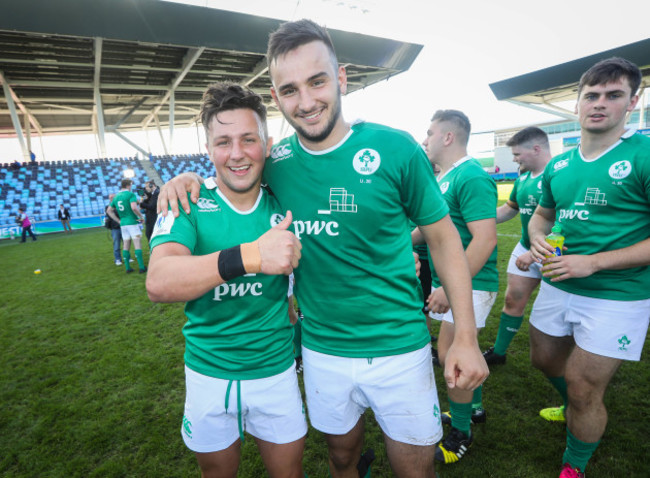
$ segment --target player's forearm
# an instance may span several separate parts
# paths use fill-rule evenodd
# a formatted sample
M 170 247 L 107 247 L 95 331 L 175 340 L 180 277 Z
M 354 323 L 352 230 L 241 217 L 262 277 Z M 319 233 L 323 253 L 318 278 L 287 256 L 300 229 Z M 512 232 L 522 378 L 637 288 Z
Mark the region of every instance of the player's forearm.
M 114 221 L 119 224 L 120 223 L 120 219 L 119 218 L 115 213 L 111 211 L 107 211 L 107 215 Z
M 630 246 L 620 249 L 598 253 L 591 255 L 595 271 L 608 270 L 618 270 L 636 267 L 640 267 L 650 265 L 650 238 Z
M 470 272 L 472 278 L 478 274 L 485 265 L 490 257 L 497 243 L 496 234 L 485 237 L 486 236 L 475 236 L 470 242 L 465 252 Z
M 496 209 L 496 222 L 497 224 L 508 221 L 516 216 L 518 212 L 518 209 L 513 207 L 507 203 L 506 203 Z
M 166 256 L 157 258 L 153 255 L 149 265 L 146 284 L 148 296 L 154 302 L 186 302 L 197 298 L 225 282 L 219 274 L 218 260 L 220 252 L 202 256 Z
M 472 303 L 472 288 L 469 268 L 459 235 L 449 216 L 447 216 L 436 223 L 421 228 L 423 234 L 430 249 L 434 266 L 448 299 L 453 312 L 457 337 L 476 339 L 476 328 Z
M 554 223 L 554 209 L 549 209 L 538 207 L 528 223 L 528 233 L 531 241 L 540 237 L 544 237 L 549 234 Z M 552 211 L 553 215 L 552 215 L 547 211 Z
M 425 244 L 425 240 L 423 235 L 418 227 L 416 227 L 411 233 L 412 244 L 413 246 Z

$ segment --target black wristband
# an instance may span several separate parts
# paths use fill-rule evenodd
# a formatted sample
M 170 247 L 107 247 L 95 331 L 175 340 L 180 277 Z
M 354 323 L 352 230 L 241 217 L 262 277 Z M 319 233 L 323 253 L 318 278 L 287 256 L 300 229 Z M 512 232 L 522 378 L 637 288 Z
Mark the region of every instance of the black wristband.
M 242 259 L 240 247 L 239 245 L 234 247 L 220 251 L 218 262 L 218 270 L 221 277 L 224 281 L 228 281 L 232 279 L 246 274 Z

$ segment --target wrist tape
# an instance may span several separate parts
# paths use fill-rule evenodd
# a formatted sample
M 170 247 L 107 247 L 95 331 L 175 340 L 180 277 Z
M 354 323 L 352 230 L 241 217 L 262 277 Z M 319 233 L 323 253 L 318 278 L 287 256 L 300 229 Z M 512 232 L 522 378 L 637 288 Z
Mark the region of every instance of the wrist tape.
M 255 242 L 250 243 L 246 243 L 220 251 L 218 262 L 218 268 L 219 274 L 224 281 L 228 281 L 234 278 L 250 273 L 256 273 L 261 272 L 261 258 L 256 240 Z

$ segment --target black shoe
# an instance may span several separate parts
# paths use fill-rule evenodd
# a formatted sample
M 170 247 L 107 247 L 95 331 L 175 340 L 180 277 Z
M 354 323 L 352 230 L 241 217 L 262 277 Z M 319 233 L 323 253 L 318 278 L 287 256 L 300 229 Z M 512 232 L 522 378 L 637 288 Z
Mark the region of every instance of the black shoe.
M 465 455 L 473 441 L 472 435 L 468 435 L 453 427 L 450 432 L 444 440 L 436 446 L 435 456 L 435 460 L 446 464 L 456 463 Z
M 364 478 L 369 475 L 370 467 L 371 469 L 371 464 L 375 459 L 375 454 L 373 449 L 369 448 L 365 453 L 363 453 L 357 465 L 357 468 L 360 478 Z
M 473 424 L 481 424 L 486 422 L 487 415 L 485 409 L 482 408 L 472 409 L 471 422 Z M 448 411 L 441 413 L 441 421 L 443 425 L 451 425 L 451 413 Z
M 439 367 L 441 366 L 439 358 L 437 348 L 436 350 L 433 346 L 431 350 L 432 356 L 432 361 L 433 365 Z
M 501 355 L 494 352 L 494 347 L 490 347 L 490 348 L 486 350 L 483 354 L 485 360 L 488 365 L 501 365 L 506 363 L 506 355 Z
M 126 274 L 129 274 L 134 272 L 134 269 L 130 268 L 128 269 L 126 269 Z
M 139 268 L 139 273 L 141 274 L 146 273 L 148 269 L 147 269 L 146 265 L 144 268 L 140 269 Z
M 295 360 L 295 365 L 296 373 L 298 374 L 302 373 L 303 369 L 303 366 L 302 357 L 296 357 Z

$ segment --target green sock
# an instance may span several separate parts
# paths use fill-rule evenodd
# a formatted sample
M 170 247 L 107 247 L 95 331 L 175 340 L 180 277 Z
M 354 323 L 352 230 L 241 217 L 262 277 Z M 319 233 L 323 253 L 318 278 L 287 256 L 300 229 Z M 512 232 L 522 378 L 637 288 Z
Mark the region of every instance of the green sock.
M 126 270 L 130 270 L 131 268 L 129 263 L 130 259 L 130 251 L 128 250 L 123 250 L 122 253 Z
M 140 269 L 144 269 L 145 267 L 143 258 L 142 251 L 141 249 L 136 249 L 135 251 L 135 255 Z
M 505 355 L 508 348 L 512 340 L 519 329 L 523 321 L 523 316 L 516 317 L 502 312 L 500 319 L 499 327 L 494 347 L 494 352 L 499 355 Z
M 295 324 L 294 323 L 293 330 L 293 338 L 294 354 L 294 358 L 302 357 L 301 356 L 301 321 L 299 318 Z
M 559 392 L 563 399 L 565 408 L 566 408 L 568 402 L 567 385 L 564 376 L 557 377 L 547 377 L 555 389 Z
M 472 408 L 472 403 L 457 403 L 449 399 L 450 410 L 452 423 L 452 427 L 456 428 L 469 436 L 470 432 L 470 427 Z
M 474 390 L 472 401 L 472 410 L 481 409 L 483 408 L 482 399 L 482 385 L 480 386 Z
M 567 427 L 567 445 L 563 457 L 563 463 L 569 463 L 571 466 L 579 468 L 583 473 L 589 460 L 600 443 L 600 440 L 594 443 L 590 443 L 582 442 L 573 435 Z

